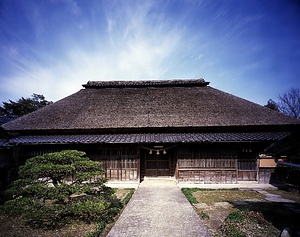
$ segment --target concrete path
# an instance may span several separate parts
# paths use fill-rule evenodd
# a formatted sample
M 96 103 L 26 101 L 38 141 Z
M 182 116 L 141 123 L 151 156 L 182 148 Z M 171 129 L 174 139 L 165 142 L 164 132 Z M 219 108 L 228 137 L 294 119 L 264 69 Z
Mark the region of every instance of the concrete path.
M 196 188 L 215 189 L 231 189 L 235 188 L 242 189 L 277 189 L 277 186 L 272 185 L 270 184 L 266 184 L 248 181 L 244 182 L 239 182 L 235 184 L 201 184 L 187 183 L 185 182 L 181 183 L 177 183 L 177 185 L 181 188 Z M 119 181 L 121 182 L 115 181 L 107 181 L 106 186 L 114 188 L 133 188 L 137 189 L 138 188 L 140 183 L 136 181 L 129 182 L 123 181 Z
M 107 236 L 112 237 L 165 237 L 169 236 L 188 237 L 207 237 L 211 236 L 209 232 L 198 216 L 193 208 L 174 181 L 164 181 L 146 180 L 141 183 L 123 212 Z

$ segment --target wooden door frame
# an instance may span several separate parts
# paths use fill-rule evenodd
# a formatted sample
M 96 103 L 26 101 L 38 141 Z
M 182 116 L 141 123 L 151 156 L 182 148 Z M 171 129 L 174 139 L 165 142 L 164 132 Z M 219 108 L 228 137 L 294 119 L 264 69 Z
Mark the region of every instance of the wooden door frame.
M 157 156 L 156 152 L 151 153 L 153 154 L 145 154 L 144 164 L 145 168 L 145 176 L 151 177 L 170 176 L 171 174 L 170 167 L 171 169 L 171 158 L 170 154 L 161 154 L 161 151 Z M 152 162 L 153 168 L 148 168 L 149 166 L 149 162 Z M 165 166 L 167 163 L 167 169 L 166 166 Z

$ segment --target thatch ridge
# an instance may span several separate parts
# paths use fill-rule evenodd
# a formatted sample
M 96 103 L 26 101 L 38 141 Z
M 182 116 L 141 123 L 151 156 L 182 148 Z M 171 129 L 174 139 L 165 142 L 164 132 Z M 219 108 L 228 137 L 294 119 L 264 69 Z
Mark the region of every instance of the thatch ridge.
M 107 88 L 126 87 L 150 87 L 148 86 L 154 87 L 175 86 L 175 87 L 182 86 L 205 86 L 209 84 L 209 82 L 204 82 L 206 81 L 202 78 L 198 78 L 200 79 L 184 79 L 162 80 L 149 80 L 127 81 L 88 81 L 87 84 L 83 84 L 83 87 L 88 88 Z

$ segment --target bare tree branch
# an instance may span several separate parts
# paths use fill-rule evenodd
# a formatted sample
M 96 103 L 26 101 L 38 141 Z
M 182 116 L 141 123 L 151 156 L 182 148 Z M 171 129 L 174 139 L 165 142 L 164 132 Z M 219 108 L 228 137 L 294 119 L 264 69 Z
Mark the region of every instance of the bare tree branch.
M 279 96 L 279 100 L 278 107 L 279 111 L 290 116 L 300 119 L 300 89 L 298 88 L 292 88 L 282 95 Z

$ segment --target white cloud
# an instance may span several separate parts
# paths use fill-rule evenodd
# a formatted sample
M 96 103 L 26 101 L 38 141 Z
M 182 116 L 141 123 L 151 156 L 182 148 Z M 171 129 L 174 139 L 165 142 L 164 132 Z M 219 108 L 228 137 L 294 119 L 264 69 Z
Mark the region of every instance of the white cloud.
M 0 92 L 11 90 L 12 94 L 17 95 L 16 99 L 22 96 L 28 96 L 34 93 L 43 94 L 47 99 L 55 101 L 79 90 L 83 84 L 90 80 L 107 80 L 128 79 L 132 80 L 145 79 L 168 79 L 182 77 L 204 77 L 216 71 L 216 66 L 219 62 L 219 49 L 211 51 L 211 45 L 216 45 L 215 40 L 207 41 L 206 30 L 202 29 L 201 34 L 194 34 L 185 24 L 190 12 L 186 12 L 171 18 L 165 10 L 164 2 L 145 1 L 137 2 L 120 1 L 110 2 L 100 10 L 106 14 L 100 18 L 95 8 L 91 10 L 91 18 L 85 18 L 84 26 L 93 25 L 95 28 L 81 27 L 79 31 L 69 29 L 57 32 L 53 29 L 53 34 L 58 35 L 55 39 L 59 42 L 59 46 L 40 51 L 31 45 L 26 46 L 33 56 L 29 55 L 10 47 L 12 74 L 8 80 L 0 74 L 0 80 L 5 82 L 5 86 L 1 88 Z M 83 15 L 82 9 L 73 1 L 65 0 L 73 14 Z M 83 25 L 82 21 L 78 20 L 74 25 Z M 106 25 L 96 21 L 105 20 Z
M 1 88 L 0 92 L 9 90 L 18 98 L 31 95 L 33 93 L 43 94 L 47 99 L 55 101 L 79 90 L 83 84 L 90 80 L 105 80 L 128 79 L 134 80 L 143 79 L 171 79 L 166 77 L 169 69 L 174 66 L 172 62 L 180 63 L 178 55 L 182 48 L 187 47 L 187 42 L 184 38 L 186 31 L 178 17 L 178 23 L 175 23 L 168 18 L 163 10 L 162 4 L 156 5 L 150 1 L 136 2 L 125 2 L 116 2 L 121 5 L 104 5 L 106 16 L 106 29 L 93 29 L 97 32 L 94 38 L 85 37 L 92 34 L 82 28 L 79 34 L 73 31 L 57 32 L 62 41 L 67 43 L 57 49 L 45 49 L 40 51 L 31 45 L 26 46 L 33 55 L 28 55 L 21 51 L 17 51 L 13 48 L 10 48 L 12 73 L 8 79 L 0 75 L 0 80 L 5 82 L 5 86 Z M 72 0 L 63 0 L 69 7 L 73 14 L 81 14 L 81 8 Z M 97 19 L 92 16 L 92 20 Z M 94 22 L 96 27 L 98 22 Z M 3 98 L 6 100 L 11 98 Z
M 168 59 L 174 54 L 182 39 L 184 33 L 182 29 L 179 31 L 176 25 L 172 25 L 162 12 L 158 11 L 153 15 L 152 10 L 157 7 L 147 0 L 141 4 L 124 6 L 124 11 L 120 12 L 116 10 L 107 13 L 107 26 L 111 41 L 112 46 L 115 46 L 114 53 L 116 57 L 116 62 L 113 67 L 123 75 L 139 78 L 143 77 L 150 78 L 161 78 L 167 72 L 168 68 L 164 66 L 163 62 Z M 113 19 L 119 19 L 117 21 Z

